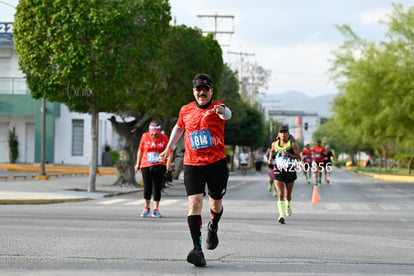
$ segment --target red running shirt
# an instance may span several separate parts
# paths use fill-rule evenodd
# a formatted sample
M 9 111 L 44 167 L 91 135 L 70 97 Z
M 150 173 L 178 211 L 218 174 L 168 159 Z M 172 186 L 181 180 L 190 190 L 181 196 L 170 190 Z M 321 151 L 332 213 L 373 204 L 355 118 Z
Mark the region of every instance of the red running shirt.
M 224 104 L 220 101 L 213 101 L 207 109 L 198 108 L 194 102 L 183 106 L 179 113 L 179 117 L 177 122 L 177 126 L 185 130 L 184 136 L 185 146 L 184 165 L 201 166 L 211 164 L 226 157 L 224 153 L 225 144 L 224 143 L 224 131 L 225 121 L 220 118 L 218 114 L 214 113 L 207 114 L 206 111 L 213 109 L 214 105 Z
M 305 148 L 301 153 L 301 154 L 303 157 L 303 161 L 304 163 L 308 163 L 308 164 L 312 163 L 312 150 L 309 150 Z
M 319 163 L 324 161 L 324 154 L 322 153 L 326 152 L 326 150 L 324 146 L 319 146 L 315 145 L 313 148 L 313 151 L 314 161 Z
M 149 132 L 147 132 L 142 135 L 139 147 L 139 149 L 142 153 L 142 157 L 140 165 L 141 168 L 148 167 L 156 165 L 166 165 L 166 162 L 158 162 L 158 158 L 160 153 L 164 151 L 168 144 L 169 140 L 167 136 L 161 133 L 157 139 L 153 140 L 153 139 Z

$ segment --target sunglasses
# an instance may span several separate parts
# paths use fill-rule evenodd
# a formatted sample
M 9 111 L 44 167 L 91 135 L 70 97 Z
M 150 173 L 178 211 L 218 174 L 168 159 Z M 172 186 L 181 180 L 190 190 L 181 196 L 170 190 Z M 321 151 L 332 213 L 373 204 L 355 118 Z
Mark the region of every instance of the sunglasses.
M 206 92 L 210 91 L 211 88 L 206 86 L 199 86 L 195 88 L 197 92 L 204 91 L 202 92 Z

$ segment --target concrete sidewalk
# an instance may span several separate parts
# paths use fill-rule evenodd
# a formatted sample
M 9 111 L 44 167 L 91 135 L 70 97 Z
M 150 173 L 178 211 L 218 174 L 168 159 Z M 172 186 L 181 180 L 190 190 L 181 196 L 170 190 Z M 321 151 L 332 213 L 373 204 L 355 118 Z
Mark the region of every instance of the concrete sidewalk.
M 57 177 L 49 178 L 49 180 L 22 179 L 10 180 L 0 180 L 0 204 L 40 204 L 64 202 L 79 201 L 94 199 L 129 193 L 140 192 L 144 188 L 138 187 L 113 185 L 117 179 L 117 175 L 102 175 L 96 177 L 96 192 L 88 192 L 89 183 L 89 176 L 85 176 Z M 139 182 L 139 178 L 137 175 L 137 181 Z

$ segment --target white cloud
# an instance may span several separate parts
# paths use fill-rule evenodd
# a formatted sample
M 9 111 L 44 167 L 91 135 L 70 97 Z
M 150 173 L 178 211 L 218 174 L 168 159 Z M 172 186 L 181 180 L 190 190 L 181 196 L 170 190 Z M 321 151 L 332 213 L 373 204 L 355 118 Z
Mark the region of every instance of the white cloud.
M 330 82 L 327 73 L 330 65 L 328 60 L 332 58 L 330 54 L 335 47 L 335 45 L 324 43 L 303 43 L 290 46 L 264 46 L 255 50 L 255 57 L 247 60 L 256 60 L 264 68 L 272 70 L 272 80 L 269 84 L 268 94 L 277 94 L 292 90 L 302 91 L 312 96 L 335 93 L 337 92 L 336 88 Z M 238 69 L 238 60 L 233 60 L 232 64 L 234 68 Z
M 359 13 L 358 16 L 364 25 L 365 24 L 369 25 L 373 24 L 377 24 L 381 21 L 385 20 L 386 19 L 389 12 L 388 10 L 369 10 L 371 11 L 367 11 Z

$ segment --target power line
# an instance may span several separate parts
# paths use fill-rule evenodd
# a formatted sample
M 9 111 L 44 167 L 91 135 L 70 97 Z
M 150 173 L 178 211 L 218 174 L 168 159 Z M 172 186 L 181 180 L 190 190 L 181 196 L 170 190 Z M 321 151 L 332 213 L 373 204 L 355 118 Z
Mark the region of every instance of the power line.
M 236 16 L 230 15 L 217 15 L 217 13 L 213 15 L 197 15 L 197 17 L 202 18 L 213 18 L 214 20 L 214 30 L 212 31 L 201 31 L 204 33 L 213 33 L 215 39 L 217 39 L 217 34 L 223 34 L 230 35 L 230 38 L 234 31 L 234 17 Z M 219 31 L 218 28 L 218 22 L 217 22 L 219 18 L 230 19 L 232 20 L 233 28 L 233 30 L 231 31 Z M 225 45 L 221 44 L 222 47 L 228 47 L 231 45 Z
M 197 15 L 197 17 L 202 18 L 206 17 L 209 18 L 214 18 L 214 30 L 212 31 L 203 31 L 203 33 L 213 33 L 215 37 L 217 33 L 218 34 L 232 34 L 235 32 L 233 31 L 218 31 L 217 29 L 218 25 L 217 21 L 219 18 L 223 18 L 232 19 L 233 22 L 235 16 L 231 15 L 217 15 L 217 13 L 213 15 Z
M 284 72 L 278 71 L 280 72 L 274 72 L 277 76 L 277 74 L 282 75 L 292 75 L 296 76 L 311 77 L 324 76 L 324 74 L 320 73 L 321 74 L 315 73 L 299 72 Z
M 15 9 L 16 7 L 4 1 L 2 1 L 0 0 L 0 3 L 12 8 Z
M 239 55 L 239 68 L 238 72 L 239 90 L 240 95 L 241 93 L 242 75 L 243 67 L 243 56 L 254 56 L 254 53 L 238 52 L 228 51 L 228 55 L 229 54 Z

